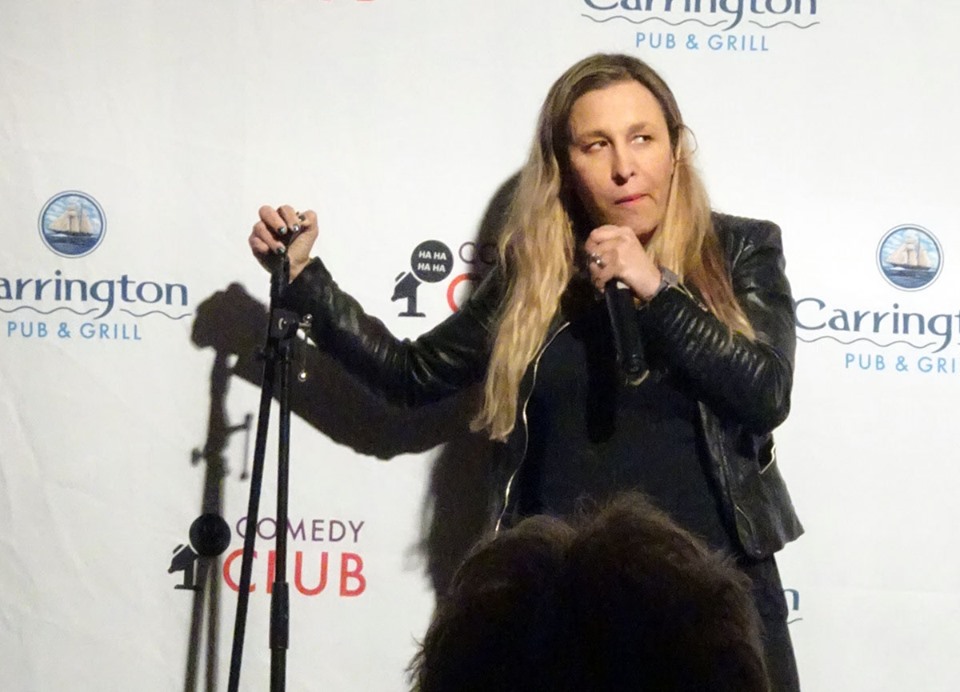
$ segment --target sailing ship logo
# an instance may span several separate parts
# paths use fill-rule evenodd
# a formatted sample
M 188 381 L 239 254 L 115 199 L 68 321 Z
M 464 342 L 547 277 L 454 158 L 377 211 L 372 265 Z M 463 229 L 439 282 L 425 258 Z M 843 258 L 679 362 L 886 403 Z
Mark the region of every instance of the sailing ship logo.
M 943 260 L 940 244 L 928 230 L 916 225 L 909 224 L 895 227 L 885 234 L 878 247 L 877 260 L 880 271 L 889 283 L 899 289 L 909 291 L 921 290 L 934 282 L 941 272 Z
M 105 236 L 106 226 L 105 214 L 95 199 L 81 191 L 65 191 L 54 196 L 44 205 L 39 217 L 39 229 L 41 238 L 46 246 L 57 255 L 68 257 L 80 257 L 92 253 L 99 245 Z

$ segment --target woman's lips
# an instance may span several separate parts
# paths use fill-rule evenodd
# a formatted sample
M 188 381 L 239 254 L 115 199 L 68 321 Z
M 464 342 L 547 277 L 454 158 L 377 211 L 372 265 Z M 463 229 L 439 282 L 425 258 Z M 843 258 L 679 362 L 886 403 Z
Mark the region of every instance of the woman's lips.
M 642 193 L 631 195 L 619 198 L 615 200 L 615 204 L 620 205 L 629 204 L 633 202 L 637 201 L 647 196 L 646 194 Z

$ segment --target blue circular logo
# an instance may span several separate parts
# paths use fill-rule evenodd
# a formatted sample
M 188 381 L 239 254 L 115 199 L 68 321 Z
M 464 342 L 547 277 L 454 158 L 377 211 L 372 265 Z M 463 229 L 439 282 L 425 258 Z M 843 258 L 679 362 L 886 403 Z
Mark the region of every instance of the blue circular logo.
M 943 256 L 940 244 L 928 229 L 912 224 L 905 224 L 893 228 L 884 235 L 879 244 L 877 254 L 877 263 L 881 273 L 889 283 L 900 290 L 913 291 L 925 288 L 934 282 L 940 274 L 943 264 Z
M 40 213 L 38 225 L 41 238 L 46 246 L 55 254 L 66 257 L 80 257 L 92 253 L 103 240 L 106 230 L 106 218 L 101 206 L 94 198 L 80 191 L 65 191 L 54 196 L 45 204 Z

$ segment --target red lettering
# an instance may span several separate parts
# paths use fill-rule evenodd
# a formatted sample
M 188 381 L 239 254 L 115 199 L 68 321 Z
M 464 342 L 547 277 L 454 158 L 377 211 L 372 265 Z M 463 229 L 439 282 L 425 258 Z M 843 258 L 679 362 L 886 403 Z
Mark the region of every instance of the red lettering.
M 317 586 L 313 588 L 309 588 L 304 587 L 302 578 L 303 556 L 302 551 L 297 551 L 296 555 L 295 572 L 295 586 L 300 593 L 310 596 L 316 595 L 322 592 L 327 584 L 328 568 L 328 553 L 325 551 L 321 553 L 319 582 Z
M 363 574 L 364 563 L 361 556 L 354 553 L 341 553 L 340 558 L 340 584 L 339 592 L 341 597 L 355 597 L 364 593 L 368 582 Z M 317 582 L 315 586 L 307 587 L 304 583 L 304 551 L 296 551 L 294 581 L 296 589 L 302 594 L 308 596 L 316 596 L 323 592 L 328 584 L 329 570 L 329 554 L 326 550 L 320 554 Z M 239 592 L 239 584 L 232 574 L 233 565 L 243 554 L 242 548 L 231 552 L 224 560 L 222 570 L 224 583 L 235 592 Z M 272 593 L 276 577 L 276 552 L 271 550 L 268 554 L 266 581 L 266 593 Z M 256 584 L 252 580 L 248 591 L 252 593 L 256 590 Z M 254 550 L 253 555 L 255 561 L 258 557 L 258 553 Z
M 448 286 L 446 298 L 452 312 L 456 312 L 460 309 L 455 300 L 454 293 L 459 284 L 465 281 L 476 281 L 480 278 L 479 275 L 472 273 L 463 273 L 453 278 Z
M 351 597 L 358 596 L 364 592 L 366 587 L 366 578 L 362 575 L 363 565 L 363 561 L 361 557 L 353 553 L 342 553 L 341 558 L 340 593 L 341 597 Z M 355 579 L 358 585 L 352 589 L 348 585 L 348 580 Z M 349 566 L 348 563 L 354 563 Z
M 232 564 L 238 557 L 242 556 L 243 550 L 237 549 L 228 555 L 224 561 L 222 571 L 224 580 L 228 587 L 235 591 L 239 592 L 239 585 L 231 576 L 230 571 Z M 256 586 L 252 581 L 248 591 L 252 593 L 255 591 Z M 253 558 L 257 559 L 257 552 L 253 551 Z

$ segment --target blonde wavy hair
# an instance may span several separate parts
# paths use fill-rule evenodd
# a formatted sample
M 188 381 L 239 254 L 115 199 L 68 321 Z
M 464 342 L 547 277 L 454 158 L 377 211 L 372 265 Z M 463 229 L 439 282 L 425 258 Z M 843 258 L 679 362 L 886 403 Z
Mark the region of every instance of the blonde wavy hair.
M 561 299 L 576 269 L 578 235 L 584 214 L 569 179 L 569 117 L 575 101 L 586 93 L 632 79 L 648 89 L 656 98 L 665 117 L 674 154 L 674 166 L 664 218 L 645 249 L 654 260 L 694 288 L 708 309 L 732 330 L 753 338 L 753 330 L 735 297 L 718 238 L 714 232 L 708 195 L 692 163 L 692 142 L 672 92 L 660 76 L 645 63 L 628 55 L 596 54 L 573 65 L 552 86 L 540 111 L 535 139 L 528 160 L 521 171 L 499 244 L 500 260 L 508 281 L 485 382 L 483 406 L 473 422 L 474 430 L 486 430 L 492 439 L 503 440 L 511 433 L 516 419 L 520 383 L 529 365 L 536 358 L 559 308 Z

